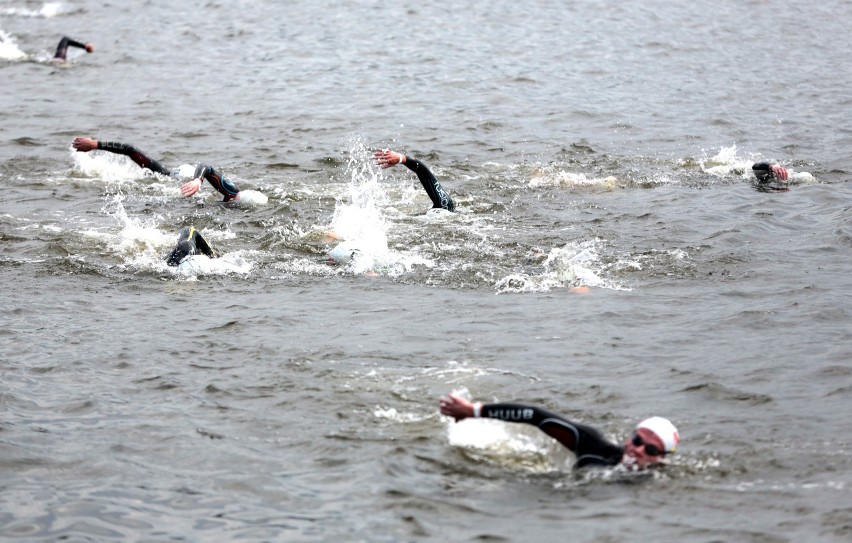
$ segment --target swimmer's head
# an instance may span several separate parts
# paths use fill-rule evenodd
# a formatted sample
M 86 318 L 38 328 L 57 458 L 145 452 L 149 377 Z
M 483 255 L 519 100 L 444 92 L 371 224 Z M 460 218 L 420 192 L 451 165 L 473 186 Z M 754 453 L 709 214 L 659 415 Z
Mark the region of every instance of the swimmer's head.
M 192 179 L 194 176 L 196 168 L 195 166 L 188 164 L 183 164 L 176 170 L 173 173 L 176 177 L 188 179 Z
M 759 182 L 769 182 L 775 178 L 774 173 L 772 172 L 770 164 L 766 163 L 755 164 L 752 168 L 754 174 Z
M 641 468 L 660 463 L 666 455 L 675 452 L 679 441 L 679 436 L 676 427 L 667 419 L 660 417 L 651 417 L 640 422 L 637 426 L 634 433 L 625 445 L 624 456 L 624 462 Z
M 347 264 L 357 257 L 357 255 L 361 252 L 359 247 L 355 243 L 344 241 L 339 244 L 327 253 L 328 258 L 327 261 L 330 264 Z

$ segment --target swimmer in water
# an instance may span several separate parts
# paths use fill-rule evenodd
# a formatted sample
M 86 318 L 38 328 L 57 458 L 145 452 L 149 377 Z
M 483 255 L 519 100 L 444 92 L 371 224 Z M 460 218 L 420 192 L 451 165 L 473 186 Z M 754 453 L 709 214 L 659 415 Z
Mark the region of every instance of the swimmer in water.
M 184 198 L 192 196 L 201 188 L 202 179 L 206 179 L 212 186 L 224 196 L 223 202 L 231 202 L 240 199 L 240 189 L 234 184 L 226 179 L 218 170 L 211 166 L 199 163 L 194 167 L 187 164 L 173 170 L 167 169 L 157 161 L 150 158 L 131 145 L 117 142 L 103 142 L 90 138 L 78 137 L 73 140 L 72 145 L 78 152 L 88 152 L 94 150 L 101 150 L 127 156 L 141 167 L 159 174 L 180 178 L 191 179 L 179 187 Z
M 640 422 L 629 439 L 622 446 L 608 441 L 596 429 L 576 423 L 538 407 L 524 404 L 506 403 L 483 404 L 470 402 L 456 395 L 451 394 L 440 399 L 440 414 L 452 417 L 457 421 L 472 417 L 492 418 L 508 422 L 529 424 L 535 426 L 573 452 L 576 457 L 575 468 L 624 465 L 633 469 L 643 469 L 661 463 L 667 455 L 674 453 L 679 442 L 678 431 L 670 421 L 661 417 L 651 417 Z
M 435 177 L 425 164 L 418 160 L 404 154 L 395 152 L 388 149 L 374 151 L 374 159 L 377 165 L 384 169 L 389 168 L 397 164 L 402 164 L 415 173 L 433 204 L 433 208 L 455 211 L 455 204 L 450 196 L 441 186 Z
M 86 50 L 88 54 L 94 52 L 94 46 L 91 42 L 81 43 L 65 36 L 61 38 L 52 61 L 52 63 L 61 64 L 66 62 L 67 51 L 68 47 L 77 47 Z
M 436 178 L 424 163 L 409 156 L 387 149 L 374 151 L 373 156 L 375 163 L 384 169 L 392 167 L 398 164 L 402 164 L 415 173 L 433 204 L 432 209 L 443 209 L 449 211 L 455 211 L 455 203 L 449 195 L 438 182 Z M 327 253 L 328 259 L 325 261 L 329 264 L 344 264 L 353 260 L 361 252 L 357 242 L 350 242 L 344 241 Z
M 211 258 L 216 258 L 218 255 L 195 228 L 190 226 L 186 226 L 181 229 L 177 243 L 166 259 L 167 265 L 175 267 L 179 266 L 182 261 L 188 257 L 194 255 L 203 254 Z
M 785 168 L 777 164 L 771 164 L 767 162 L 753 164 L 752 169 L 758 182 L 757 189 L 764 192 L 777 192 L 788 191 L 789 187 L 786 184 L 780 185 L 775 181 L 786 182 L 789 177 L 789 171 Z

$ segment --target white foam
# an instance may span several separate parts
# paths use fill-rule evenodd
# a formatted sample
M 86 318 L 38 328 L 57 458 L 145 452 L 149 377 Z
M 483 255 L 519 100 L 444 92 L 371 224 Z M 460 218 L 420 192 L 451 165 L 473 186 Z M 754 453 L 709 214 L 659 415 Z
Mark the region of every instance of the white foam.
M 535 171 L 528 183 L 531 188 L 558 188 L 585 187 L 596 188 L 606 190 L 614 190 L 618 185 L 618 180 L 615 176 L 597 177 L 591 177 L 583 173 L 572 172 L 558 169 L 554 166 L 546 166 Z
M 268 202 L 268 197 L 259 191 L 253 190 L 243 190 L 238 193 L 238 197 L 234 200 L 231 203 L 240 207 L 253 207 L 266 205 Z
M 14 38 L 1 29 L 0 30 L 0 60 L 8 60 L 12 61 L 25 59 L 27 56 L 24 52 L 20 50 L 15 42 Z
M 64 7 L 61 2 L 48 2 L 43 4 L 40 8 L 36 10 L 16 7 L 12 8 L 5 8 L 0 10 L 0 14 L 21 17 L 34 17 L 50 18 L 54 17 L 62 12 Z
M 599 240 L 592 240 L 583 242 L 571 242 L 562 247 L 552 249 L 543 263 L 544 271 L 541 275 L 512 274 L 501 279 L 496 283 L 497 293 L 526 292 L 546 292 L 554 288 L 584 286 L 622 290 L 626 289 L 611 280 L 604 278 L 601 274 L 604 269 L 598 252 Z
M 354 139 L 350 148 L 350 158 L 347 168 L 350 178 L 348 186 L 348 198 L 337 203 L 331 221 L 331 229 L 338 238 L 345 240 L 345 244 L 341 244 L 329 253 L 329 257 L 346 259 L 356 273 L 366 272 L 392 264 L 397 260 L 388 246 L 388 226 L 381 212 L 381 206 L 387 205 L 387 198 L 379 182 L 381 176 L 370 160 L 370 155 L 364 143 L 359 139 Z
M 250 273 L 254 267 L 253 263 L 244 257 L 244 251 L 231 252 L 216 258 L 210 258 L 204 255 L 192 255 L 184 258 L 178 266 L 174 268 L 177 274 L 184 276 L 246 274 Z
M 797 172 L 791 175 L 789 179 L 793 182 L 801 184 L 813 183 L 815 180 L 814 176 L 811 173 L 802 171 L 804 172 Z
M 447 436 L 449 444 L 460 449 L 469 457 L 477 461 L 497 464 L 507 468 L 539 473 L 545 473 L 570 469 L 576 457 L 567 449 L 536 428 L 521 424 L 513 424 L 491 419 L 469 418 L 458 422 L 448 421 Z

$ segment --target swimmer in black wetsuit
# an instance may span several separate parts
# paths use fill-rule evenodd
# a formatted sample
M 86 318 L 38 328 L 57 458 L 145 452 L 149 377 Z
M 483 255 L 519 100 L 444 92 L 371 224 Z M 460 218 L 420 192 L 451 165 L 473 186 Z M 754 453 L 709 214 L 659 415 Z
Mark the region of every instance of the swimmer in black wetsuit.
M 101 142 L 92 138 L 76 137 L 71 145 L 79 152 L 88 152 L 94 150 L 102 150 L 113 153 L 127 156 L 141 167 L 163 175 L 192 179 L 181 186 L 181 192 L 185 198 L 194 195 L 202 185 L 202 179 L 206 179 L 212 186 L 224 196 L 223 202 L 230 202 L 238 199 L 240 191 L 238 187 L 228 180 L 216 169 L 211 166 L 198 163 L 195 167 L 186 165 L 174 170 L 170 170 L 161 165 L 158 161 L 151 159 L 131 145 L 117 142 Z
M 785 168 L 777 164 L 771 164 L 767 162 L 753 164 L 752 169 L 758 182 L 757 189 L 763 192 L 776 192 L 787 191 L 790 189 L 785 185 L 778 185 L 774 181 L 786 181 L 789 177 L 789 171 Z
M 450 196 L 441 186 L 435 177 L 425 164 L 409 156 L 386 149 L 374 152 L 374 159 L 376 163 L 384 169 L 389 168 L 397 164 L 402 164 L 415 173 L 429 196 L 433 204 L 433 208 L 444 209 L 451 211 L 455 211 L 455 204 Z
M 457 421 L 471 417 L 487 417 L 509 422 L 532 424 L 576 454 L 575 468 L 598 466 L 613 466 L 622 464 L 640 469 L 660 463 L 666 455 L 675 452 L 679 439 L 677 431 L 670 421 L 661 417 L 652 417 L 639 423 L 631 437 L 624 445 L 620 446 L 605 439 L 596 429 L 573 422 L 538 407 L 523 404 L 505 403 L 486 404 L 472 403 L 456 395 L 451 394 L 440 399 L 440 410 L 442 414 L 452 417 Z
M 52 62 L 60 64 L 66 62 L 67 47 L 71 46 L 76 47 L 86 50 L 88 54 L 94 52 L 94 46 L 91 42 L 81 43 L 64 36 L 60 41 L 56 49 Z
M 194 227 L 188 226 L 184 226 L 180 232 L 177 244 L 166 259 L 167 265 L 177 267 L 186 257 L 199 254 L 203 254 L 211 258 L 215 258 L 218 256 L 201 235 Z

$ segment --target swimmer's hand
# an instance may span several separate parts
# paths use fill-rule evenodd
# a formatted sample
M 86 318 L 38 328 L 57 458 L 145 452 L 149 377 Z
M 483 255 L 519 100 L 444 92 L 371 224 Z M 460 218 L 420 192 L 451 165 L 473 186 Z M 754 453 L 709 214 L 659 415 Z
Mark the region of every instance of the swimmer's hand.
M 74 149 L 78 152 L 86 152 L 97 149 L 98 145 L 98 141 L 94 139 L 90 138 L 82 137 L 78 137 L 73 140 L 72 145 Z
M 95 49 L 94 45 L 92 43 L 88 42 L 85 45 L 85 49 L 87 52 L 88 53 L 93 53 Z
M 770 165 L 770 171 L 774 174 L 775 178 L 781 181 L 785 181 L 789 178 L 789 173 L 787 169 L 777 164 Z
M 439 402 L 441 414 L 452 417 L 457 421 L 459 421 L 475 415 L 474 408 L 474 404 L 454 394 L 450 394 L 439 399 Z
M 180 187 L 181 192 L 184 197 L 188 197 L 192 196 L 197 193 L 200 188 L 202 184 L 202 180 L 200 178 L 196 178 L 184 184 Z
M 400 153 L 395 152 L 388 149 L 382 149 L 384 150 L 375 151 L 373 155 L 375 163 L 384 169 L 389 168 L 397 164 L 405 164 L 405 155 Z

